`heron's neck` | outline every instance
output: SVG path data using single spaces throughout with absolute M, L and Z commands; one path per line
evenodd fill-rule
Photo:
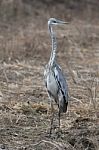
M 50 35 L 52 40 L 52 49 L 50 58 L 49 63 L 50 66 L 53 66 L 54 63 L 56 58 L 54 57 L 56 57 L 56 53 L 57 45 L 56 38 L 55 34 L 52 29 L 52 26 L 49 26 Z

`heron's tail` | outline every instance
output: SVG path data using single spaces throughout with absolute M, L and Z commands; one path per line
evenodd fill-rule
M 61 102 L 59 106 L 58 104 L 59 109 L 61 113 L 66 113 L 68 104 L 68 100 L 67 102 L 65 98 L 62 103 Z
M 62 111 L 64 114 L 67 110 L 68 102 L 65 102 L 63 106 Z

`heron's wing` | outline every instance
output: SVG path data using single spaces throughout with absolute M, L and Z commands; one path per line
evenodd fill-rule
M 63 74 L 61 68 L 57 65 L 56 64 L 54 72 L 55 76 L 55 78 L 59 87 L 59 88 L 61 91 L 67 102 L 68 100 L 68 86 Z

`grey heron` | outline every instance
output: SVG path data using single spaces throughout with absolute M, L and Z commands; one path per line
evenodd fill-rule
M 65 24 L 69 22 L 67 22 L 61 21 L 57 19 L 53 18 L 50 18 L 48 21 L 48 28 L 52 42 L 52 49 L 50 58 L 48 63 L 45 67 L 44 74 L 44 79 L 47 91 L 50 98 L 51 108 L 52 115 L 51 122 L 50 135 L 52 131 L 53 123 L 54 113 L 53 100 L 55 100 L 56 104 L 57 104 L 59 109 L 57 110 L 59 110 L 58 114 L 59 118 L 59 129 L 60 127 L 60 114 L 62 113 L 66 113 L 68 104 L 68 86 L 66 80 L 60 67 L 57 63 L 56 58 L 56 53 L 57 45 L 55 33 L 54 33 L 52 28 L 54 25 Z

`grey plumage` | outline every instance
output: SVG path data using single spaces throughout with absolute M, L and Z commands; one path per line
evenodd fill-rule
M 54 18 L 50 18 L 48 21 L 48 27 L 49 31 L 52 41 L 52 49 L 50 58 L 48 63 L 45 68 L 44 73 L 45 84 L 48 92 L 49 98 L 50 96 L 51 105 L 52 115 L 53 113 L 52 117 L 51 124 L 50 134 L 51 133 L 53 122 L 53 118 L 54 114 L 53 109 L 53 100 L 51 99 L 54 99 L 58 106 L 59 110 L 59 128 L 60 126 L 60 113 L 65 113 L 67 111 L 68 99 L 68 88 L 67 83 L 64 76 L 62 71 L 59 65 L 57 64 L 56 59 L 56 53 L 57 45 L 55 33 L 53 32 L 52 27 L 53 25 L 64 24 L 68 22 L 65 22 L 58 20 Z

